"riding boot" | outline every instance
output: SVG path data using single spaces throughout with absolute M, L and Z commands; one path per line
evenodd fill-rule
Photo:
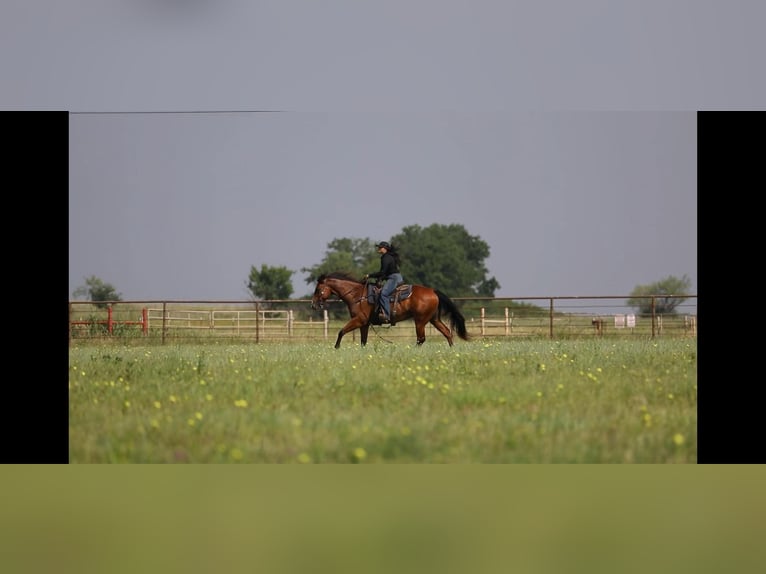
M 371 324 L 378 325 L 383 324 L 387 322 L 386 317 L 381 306 L 379 300 L 371 314 L 369 319 Z
M 387 324 L 390 322 L 388 317 L 383 309 L 383 306 L 379 304 L 378 309 L 377 307 L 378 317 L 381 325 L 382 324 Z

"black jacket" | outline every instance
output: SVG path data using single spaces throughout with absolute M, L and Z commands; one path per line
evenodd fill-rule
M 368 274 L 370 277 L 387 279 L 392 273 L 400 273 L 396 258 L 389 251 L 381 255 L 381 266 L 380 271 Z

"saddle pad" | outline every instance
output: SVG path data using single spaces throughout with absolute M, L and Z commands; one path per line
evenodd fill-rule
M 399 300 L 403 300 L 412 295 L 412 284 L 402 284 L 395 289 L 395 291 L 391 294 L 390 299 L 393 300 L 396 296 Z M 367 284 L 367 299 L 370 304 L 375 304 L 380 288 L 372 284 Z

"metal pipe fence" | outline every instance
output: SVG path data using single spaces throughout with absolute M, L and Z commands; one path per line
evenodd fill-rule
M 333 341 L 349 317 L 345 303 L 332 300 L 323 311 L 312 311 L 308 299 L 240 301 L 151 301 L 69 302 L 69 345 L 112 342 L 146 344 L 241 342 L 245 343 Z M 555 339 L 593 337 L 623 338 L 628 337 L 697 337 L 697 295 L 669 296 L 647 296 L 643 312 L 624 303 L 630 296 L 577 296 L 498 298 L 465 297 L 453 299 L 464 316 L 469 334 L 475 338 L 546 338 Z M 371 327 L 371 338 L 377 336 L 390 340 L 415 342 L 414 324 L 407 319 L 392 327 Z M 426 333 L 427 338 L 442 336 L 429 324 Z M 659 313 L 656 308 L 668 309 L 668 302 L 673 312 Z M 357 341 L 358 330 L 345 336 Z

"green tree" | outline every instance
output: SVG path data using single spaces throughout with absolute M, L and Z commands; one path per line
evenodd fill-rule
M 122 300 L 121 294 L 117 293 L 114 286 L 101 280 L 94 275 L 89 277 L 85 278 L 85 284 L 75 289 L 73 295 L 75 299 L 82 297 L 88 297 L 90 301 L 94 301 L 97 308 L 106 308 L 109 302 Z
M 269 266 L 262 263 L 260 271 L 255 266 L 251 266 L 247 287 L 255 299 L 289 299 L 293 292 L 293 287 L 291 282 L 291 278 L 294 272 L 283 266 Z
M 492 297 L 500 285 L 494 277 L 486 278 L 487 270 L 483 262 L 489 255 L 489 246 L 477 236 L 471 236 L 462 225 L 455 224 L 447 225 L 433 224 L 426 228 L 414 225 L 403 228 L 402 232 L 389 239 L 398 250 L 402 260 L 401 270 L 406 283 L 415 283 L 440 289 L 451 297 L 470 296 L 483 296 Z M 376 241 L 366 238 L 337 238 L 330 242 L 324 258 L 319 264 L 300 269 L 307 274 L 306 283 L 313 285 L 321 274 L 336 271 L 348 272 L 361 278 L 365 274 L 379 269 L 380 256 L 375 248 Z
M 471 236 L 461 224 L 433 224 L 424 228 L 418 225 L 413 225 L 403 228 L 402 232 L 392 237 L 391 241 L 398 249 L 402 257 L 402 273 L 407 283 L 416 283 L 433 287 L 445 292 L 451 297 L 483 296 L 492 297 L 500 285 L 494 277 L 487 277 L 487 269 L 484 262 L 491 252 L 488 244 L 477 236 Z
M 379 261 L 379 256 L 375 247 L 376 242 L 368 238 L 337 238 L 328 243 L 324 259 L 317 265 L 302 268 L 301 272 L 308 273 L 306 284 L 314 284 L 320 275 L 337 271 L 350 273 L 361 278 L 366 273 L 377 269 Z
M 626 302 L 627 306 L 637 308 L 639 313 L 647 315 L 652 313 L 652 299 L 648 296 L 654 296 L 655 305 L 654 309 L 656 314 L 675 314 L 675 308 L 686 300 L 688 292 L 691 287 L 691 279 L 685 274 L 681 279 L 674 276 L 669 276 L 654 283 L 636 286 L 630 294 L 631 296 Z

